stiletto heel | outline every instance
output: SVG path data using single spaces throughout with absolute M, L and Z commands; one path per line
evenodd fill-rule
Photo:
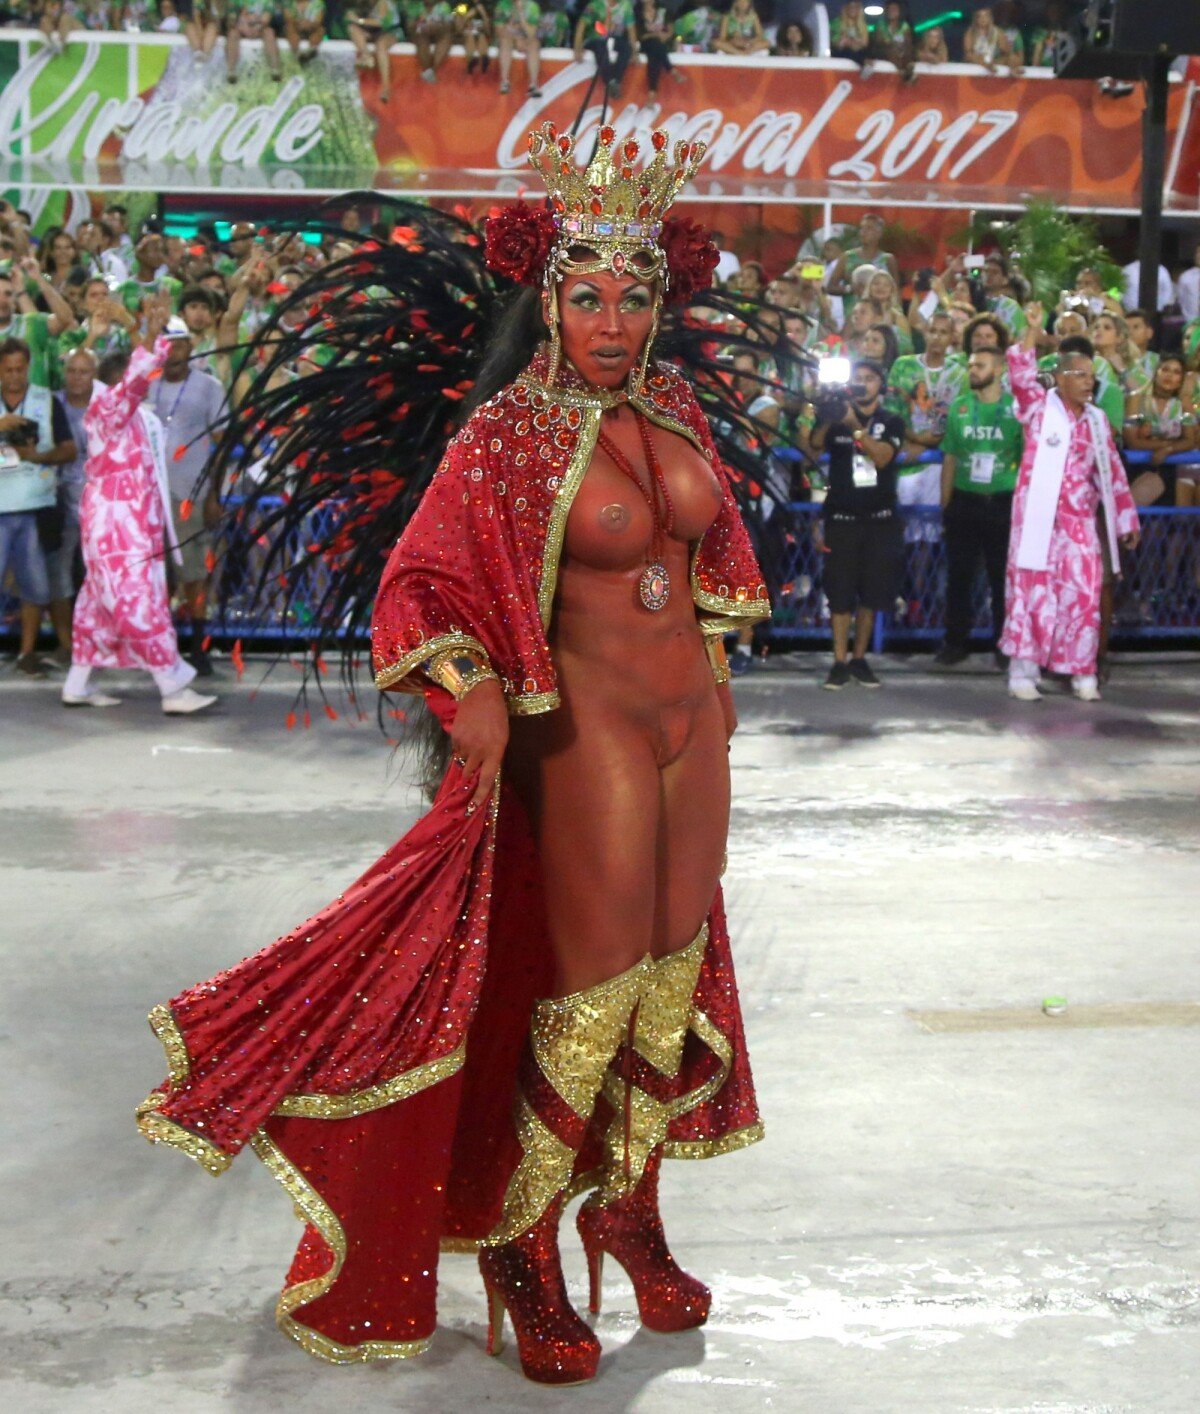
M 595 1315 L 599 1315 L 601 1311 L 602 1289 L 602 1276 L 604 1252 L 602 1248 L 588 1248 L 585 1242 L 585 1248 L 589 1277 L 589 1312 Z
M 601 1264 L 606 1251 L 624 1268 L 634 1287 L 640 1317 L 645 1327 L 661 1333 L 675 1333 L 705 1324 L 711 1306 L 711 1293 L 703 1283 L 680 1269 L 667 1245 L 658 1208 L 658 1175 L 662 1150 L 654 1151 L 639 1182 L 627 1197 L 619 1198 L 603 1206 L 584 1204 L 577 1217 L 577 1227 L 587 1258 L 591 1287 L 591 1311 L 599 1311 Z
M 511 1322 L 523 1373 L 530 1381 L 564 1386 L 590 1380 L 596 1375 L 600 1353 L 599 1341 L 570 1305 L 561 1269 L 556 1235 L 562 1203 L 557 1200 L 527 1232 L 504 1244 L 480 1248 L 479 1263 L 489 1304 L 488 1355 L 497 1355 L 503 1347 L 503 1325 L 506 1312 Z
M 504 1345 L 504 1327 L 505 1307 L 500 1293 L 485 1282 L 485 1291 L 488 1304 L 489 1315 L 486 1353 L 490 1356 L 500 1355 Z

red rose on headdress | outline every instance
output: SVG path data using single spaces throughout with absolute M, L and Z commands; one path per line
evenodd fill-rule
M 535 207 L 519 201 L 503 208 L 485 222 L 485 262 L 488 268 L 520 284 L 534 286 L 540 285 L 557 233 L 551 215 L 545 207 Z
M 666 304 L 680 304 L 688 302 L 698 291 L 709 288 L 713 281 L 713 275 L 720 258 L 718 249 L 701 227 L 689 218 L 668 218 L 664 221 L 659 243 L 665 256 L 669 279 Z

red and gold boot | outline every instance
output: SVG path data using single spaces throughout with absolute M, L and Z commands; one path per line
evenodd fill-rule
M 618 977 L 582 992 L 536 1004 L 518 1086 L 516 1124 L 524 1153 L 507 1186 L 501 1219 L 480 1250 L 479 1263 L 489 1302 L 488 1354 L 499 1353 L 505 1310 L 513 1323 L 522 1369 L 528 1379 L 547 1384 L 573 1384 L 594 1378 L 599 1361 L 600 1343 L 569 1303 L 556 1241 L 563 1196 L 607 1071 L 622 1042 L 652 964 L 648 958 Z
M 604 1206 L 583 1205 L 578 1216 L 578 1228 L 587 1259 L 589 1278 L 589 1310 L 600 1313 L 603 1258 L 607 1252 L 622 1265 L 633 1283 L 642 1325 L 657 1332 L 673 1333 L 704 1325 L 711 1305 L 711 1292 L 702 1282 L 680 1269 L 667 1244 L 658 1205 L 658 1180 L 663 1150 L 655 1147 L 633 1192 Z
M 529 1230 L 505 1244 L 481 1248 L 479 1261 L 489 1305 L 487 1354 L 498 1355 L 503 1347 L 503 1327 L 506 1310 L 515 1331 L 522 1370 L 528 1379 L 541 1383 L 565 1385 L 585 1382 L 595 1376 L 600 1354 L 600 1343 L 572 1306 L 566 1290 L 558 1247 L 558 1228 L 562 1204 L 557 1197 Z
M 705 1323 L 712 1300 L 708 1287 L 681 1269 L 668 1248 L 659 1211 L 658 1179 L 672 1106 L 651 1094 L 656 1077 L 670 1083 L 679 1073 L 695 990 L 707 943 L 707 926 L 688 947 L 657 960 L 639 1003 L 631 1055 L 624 1056 L 624 1078 L 611 1073 L 606 1091 L 617 1113 L 606 1135 L 607 1158 L 601 1187 L 578 1212 L 577 1225 L 588 1262 L 591 1312 L 600 1313 L 603 1256 L 608 1253 L 622 1265 L 633 1283 L 642 1324 L 657 1332 L 679 1332 Z

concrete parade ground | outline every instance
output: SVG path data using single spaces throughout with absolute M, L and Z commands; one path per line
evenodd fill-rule
M 369 1368 L 319 1364 L 274 1328 L 273 1304 L 300 1232 L 289 1201 L 249 1151 L 220 1180 L 137 1135 L 132 1108 L 165 1075 L 161 1051 L 144 1022 L 150 1007 L 265 944 L 327 902 L 415 820 L 421 802 L 374 722 L 284 730 L 292 689 L 251 661 L 241 683 L 222 665 L 219 708 L 194 719 L 163 718 L 148 678 L 104 675 L 125 701 L 114 711 L 63 710 L 56 681 L 27 682 L 0 666 L 0 1067 L 3 1073 L 0 1408 L 12 1414 L 209 1414 L 373 1414 L 540 1410 L 821 1414 L 1062 1414 L 1200 1410 L 1200 662 L 1184 655 L 1119 658 L 1101 704 L 1080 704 L 1055 687 L 1040 704 L 1011 702 L 989 658 L 939 676 L 925 660 L 880 660 L 883 690 L 819 691 L 827 660 L 797 654 L 739 679 L 727 903 L 766 1142 L 712 1162 L 668 1164 L 662 1187 L 667 1232 L 681 1261 L 715 1291 L 708 1327 L 673 1338 L 641 1331 L 629 1282 L 609 1263 L 598 1381 L 569 1391 L 542 1390 L 521 1379 L 512 1340 L 498 1360 L 484 1358 L 485 1302 L 472 1257 L 448 1255 L 441 1264 L 441 1326 L 426 1356 Z M 564 1263 L 572 1298 L 585 1302 L 584 1265 L 571 1214 L 563 1225 Z M 1048 997 L 1067 999 L 1061 1016 L 1043 1012 Z

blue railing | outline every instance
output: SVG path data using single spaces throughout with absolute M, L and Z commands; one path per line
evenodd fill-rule
M 1200 509 L 1142 509 L 1142 541 L 1136 552 L 1123 555 L 1123 577 L 1116 588 L 1116 638 L 1148 643 L 1200 637 Z M 828 609 L 823 590 L 824 553 L 817 531 L 822 508 L 815 502 L 797 501 L 777 507 L 759 554 L 772 592 L 773 614 L 768 634 L 779 643 L 824 644 L 831 638 Z M 286 614 L 279 605 L 256 603 L 253 596 L 266 550 L 251 534 L 225 546 L 218 568 L 220 609 L 209 620 L 216 639 L 303 641 L 311 635 L 329 570 L 320 561 L 303 574 Z M 882 646 L 901 648 L 939 640 L 943 632 L 946 562 L 940 510 L 934 506 L 901 506 L 899 514 L 905 528 L 905 573 L 894 612 L 881 617 L 878 640 Z M 982 642 L 992 633 L 986 583 L 981 572 L 975 588 L 974 637 Z M 302 557 L 305 546 L 322 536 L 319 522 L 297 533 L 275 571 Z M 17 601 L 0 595 L 0 630 L 16 631 Z

